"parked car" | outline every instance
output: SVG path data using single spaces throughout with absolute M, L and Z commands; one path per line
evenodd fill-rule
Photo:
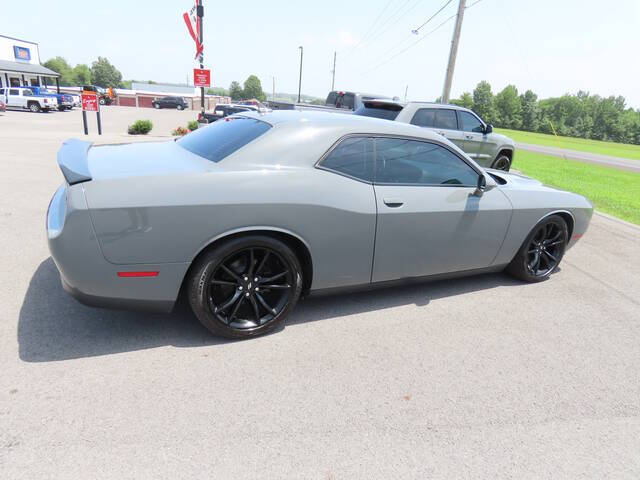
M 178 110 L 182 110 L 189 107 L 189 105 L 186 100 L 182 97 L 172 96 L 168 96 L 160 98 L 153 100 L 152 105 L 155 109 L 168 108 L 173 108 Z
M 53 110 L 58 108 L 58 103 L 57 98 L 48 96 L 36 96 L 30 88 L 26 87 L 10 87 L 6 88 L 0 88 L 0 95 L 5 95 L 6 99 L 6 106 L 10 108 L 27 109 L 33 112 L 48 111 Z
M 485 122 L 472 110 L 454 105 L 423 102 L 410 102 L 406 104 L 380 99 L 366 101 L 356 110 L 355 115 L 367 116 L 407 123 L 431 129 L 453 142 L 483 167 L 509 171 L 514 158 L 515 143 L 511 138 L 493 132 L 493 126 Z
M 234 338 L 255 336 L 279 328 L 303 294 L 338 289 L 382 285 L 409 280 L 504 270 L 529 283 L 547 279 L 560 263 L 565 252 L 585 233 L 594 208 L 583 196 L 547 187 L 536 180 L 504 172 L 486 171 L 446 138 L 426 128 L 358 116 L 286 111 L 266 113 L 242 113 L 198 129 L 176 141 L 93 146 L 90 142 L 69 139 L 58 152 L 58 162 L 66 182 L 55 192 L 47 212 L 48 244 L 65 289 L 84 303 L 97 306 L 132 307 L 170 311 L 182 289 L 198 319 L 215 334 Z
M 100 105 L 111 105 L 114 100 L 113 96 L 108 91 L 101 87 L 93 85 L 83 85 L 83 92 L 93 92 L 97 94 Z
M 220 119 L 236 113 L 244 112 L 259 111 L 258 107 L 251 105 L 227 104 L 217 104 L 212 112 L 199 112 L 197 119 L 198 123 L 212 123 Z
M 58 110 L 60 111 L 69 110 L 73 108 L 73 98 L 68 94 L 58 93 L 39 86 L 30 86 L 26 88 L 31 89 L 35 96 L 52 97 L 56 99 L 58 103 Z

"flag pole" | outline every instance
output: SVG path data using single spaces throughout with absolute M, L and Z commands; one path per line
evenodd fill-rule
M 200 65 L 200 69 L 204 69 L 203 54 L 203 21 L 204 11 L 202 3 L 202 0 L 197 0 L 197 17 L 199 21 L 199 41 L 201 50 L 199 58 Z M 201 112 L 204 117 L 205 111 L 205 94 L 204 87 L 200 87 L 201 89 Z

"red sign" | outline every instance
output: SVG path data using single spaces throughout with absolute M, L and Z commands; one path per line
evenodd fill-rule
M 82 110 L 86 111 L 99 112 L 99 104 L 97 94 L 93 93 L 82 93 Z
M 194 69 L 194 86 L 199 87 L 211 87 L 211 74 L 210 70 L 206 69 Z

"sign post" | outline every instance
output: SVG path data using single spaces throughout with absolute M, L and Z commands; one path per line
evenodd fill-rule
M 93 92 L 82 92 L 82 107 L 83 121 L 84 131 L 85 135 L 88 135 L 87 117 L 86 114 L 87 111 L 95 111 L 97 115 L 98 132 L 100 136 L 102 133 L 100 111 L 98 98 L 97 93 Z

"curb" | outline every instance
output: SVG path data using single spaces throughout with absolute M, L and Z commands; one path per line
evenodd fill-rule
M 620 224 L 624 225 L 633 229 L 636 230 L 640 231 L 640 226 L 623 220 L 605 213 L 598 211 L 594 210 L 594 214 L 596 214 L 600 216 Z

